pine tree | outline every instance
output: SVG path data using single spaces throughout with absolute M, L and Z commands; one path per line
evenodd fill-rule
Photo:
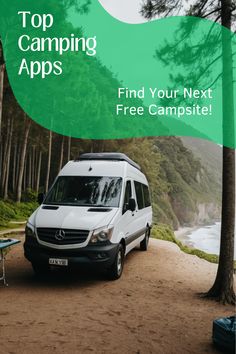
M 235 303 L 235 293 L 233 287 L 234 248 L 235 218 L 235 150 L 224 146 L 223 151 L 222 202 L 221 242 L 220 251 L 219 264 L 216 278 L 212 287 L 204 296 L 215 298 L 224 303 Z M 231 30 L 232 23 L 235 19 L 236 13 L 236 0 L 222 0 L 218 1 L 206 0 L 194 0 L 186 11 L 186 15 L 210 19 L 221 24 Z M 227 122 L 227 130 L 230 124 L 231 139 L 234 140 L 234 109 L 233 86 L 233 74 L 232 61 L 227 59 L 232 57 L 232 50 L 230 38 L 224 38 L 224 31 L 222 31 L 222 60 L 223 66 L 222 81 L 223 113 L 223 122 Z M 167 16 L 179 14 L 184 8 L 184 1 L 174 0 L 146 0 L 143 5 L 141 12 L 148 20 L 156 16 Z M 223 124 L 223 137 L 227 134 L 225 124 Z

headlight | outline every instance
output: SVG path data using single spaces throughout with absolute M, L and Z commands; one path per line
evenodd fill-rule
M 107 228 L 109 227 L 105 227 L 103 228 L 99 228 L 101 229 L 94 230 L 90 240 L 91 243 L 104 242 L 105 242 L 111 239 L 112 234 L 113 230 L 113 227 Z
M 29 223 L 27 223 L 25 229 L 25 235 L 28 237 L 34 237 L 34 238 L 36 237 L 35 234 L 33 225 L 32 225 Z

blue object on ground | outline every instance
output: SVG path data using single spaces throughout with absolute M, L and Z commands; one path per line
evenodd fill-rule
M 20 241 L 16 239 L 12 239 L 8 238 L 9 239 L 0 239 L 0 249 L 3 249 L 11 246 L 15 244 L 20 243 Z
M 228 317 L 222 318 L 217 319 L 213 321 L 213 342 L 226 353 L 235 353 L 235 347 L 236 325 L 236 315 Z
M 3 251 L 3 250 L 8 248 L 12 246 L 13 245 L 20 243 L 20 241 L 16 239 L 9 239 L 11 238 L 6 239 L 2 238 L 4 239 L 0 239 L 0 261 L 2 268 L 2 275 L 0 277 L 0 281 L 3 281 L 4 285 L 9 285 L 6 282 L 5 265 L 5 255 Z

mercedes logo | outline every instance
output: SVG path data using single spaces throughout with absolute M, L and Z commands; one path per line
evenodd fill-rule
M 59 241 L 60 241 L 64 240 L 65 236 L 65 231 L 60 229 L 61 230 L 57 230 L 55 234 L 55 239 Z

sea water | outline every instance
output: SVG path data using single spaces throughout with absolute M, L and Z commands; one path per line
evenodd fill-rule
M 220 245 L 220 238 L 221 224 L 220 222 L 216 222 L 215 224 L 207 226 L 202 227 L 193 231 L 192 231 L 186 235 L 183 241 L 185 244 L 191 247 L 199 249 L 207 253 L 219 255 Z M 235 237 L 234 258 L 235 260 L 236 258 L 236 239 Z

